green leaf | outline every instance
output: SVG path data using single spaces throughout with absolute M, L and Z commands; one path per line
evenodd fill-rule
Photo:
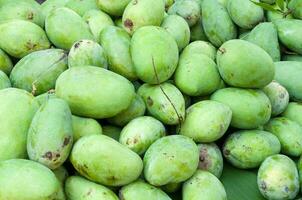
M 276 8 L 274 8 L 274 6 L 269 4 L 258 2 L 257 2 L 250 0 L 250 1 L 259 6 L 268 11 L 277 12 L 278 12 Z
M 284 0 L 276 0 L 276 3 L 279 8 L 283 11 L 284 11 L 284 4 L 285 4 Z

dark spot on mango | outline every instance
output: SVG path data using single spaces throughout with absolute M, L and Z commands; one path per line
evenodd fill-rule
M 218 51 L 223 54 L 226 53 L 226 49 L 224 48 L 219 48 Z
M 138 0 L 135 0 L 131 3 L 134 5 L 136 5 L 138 2 Z
M 35 15 L 31 12 L 29 12 L 27 18 L 28 20 L 32 20 L 34 16 Z
M 134 25 L 132 21 L 133 20 L 127 19 L 126 19 L 124 23 L 124 26 L 129 29 L 132 30 Z
M 265 182 L 263 180 L 260 184 L 260 187 L 264 192 L 267 188 L 267 186 Z
M 30 39 L 28 42 L 27 40 L 26 47 L 28 50 L 32 50 L 36 48 L 37 46 L 37 44 L 32 43 Z
M 81 45 L 79 44 L 83 41 L 78 41 L 80 42 L 75 43 L 74 47 L 75 45 L 75 48 L 77 48 Z
M 92 193 L 92 189 L 89 189 L 89 190 L 86 195 L 87 196 L 88 196 Z
M 70 135 L 69 137 L 64 138 L 64 141 L 62 147 L 64 147 L 68 145 L 71 139 Z
M 230 154 L 230 150 L 226 149 L 225 150 L 224 148 L 223 153 L 225 156 L 229 156 Z
M 153 106 L 153 101 L 151 97 L 149 95 L 147 98 L 147 103 L 149 106 Z
M 45 153 L 42 157 L 48 159 L 48 160 L 52 160 L 53 156 L 52 152 L 49 151 Z

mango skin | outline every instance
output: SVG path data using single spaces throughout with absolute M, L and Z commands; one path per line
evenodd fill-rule
M 197 147 L 195 143 L 189 138 L 185 136 L 179 135 L 171 135 L 159 139 L 149 147 L 144 156 L 144 175 L 146 180 L 151 184 L 155 186 L 162 186 L 171 183 L 178 183 L 186 180 L 193 175 L 198 166 L 199 158 L 199 152 Z
M 139 199 L 152 200 L 156 199 L 165 200 L 172 200 L 171 198 L 160 189 L 153 186 L 140 180 L 137 181 L 132 183 L 122 188 L 119 193 L 120 199 L 127 200 Z
M 122 129 L 119 140 L 120 143 L 126 146 L 133 151 L 140 155 L 142 155 L 149 147 L 153 143 L 158 139 L 165 136 L 166 135 L 166 131 L 164 125 L 159 121 L 152 117 L 148 116 L 143 116 L 132 120 Z
M 141 173 L 143 169 L 143 163 L 140 157 L 135 153 L 129 149 L 108 136 L 102 135 L 89 135 L 81 138 L 75 143 L 71 153 L 70 160 L 74 167 L 80 174 L 88 179 L 101 184 L 109 186 L 122 186 L 130 183 L 137 179 Z
M 80 138 L 87 135 L 102 134 L 102 128 L 100 124 L 94 119 L 90 118 L 86 118 L 80 117 L 73 115 L 72 118 L 73 137 L 73 139 L 74 143 L 75 142 Z
M 268 199 L 294 199 L 299 191 L 299 177 L 297 169 L 295 163 L 288 157 L 284 155 L 278 154 L 279 155 L 274 155 L 267 158 L 265 160 L 261 165 L 258 171 L 257 179 L 258 187 L 263 196 Z
M 177 66 L 179 56 L 178 55 L 178 49 L 176 41 L 174 39 L 167 31 L 160 27 L 151 26 L 143 27 L 136 31 L 132 38 L 130 47 L 132 58 L 134 64 L 134 68 L 138 77 L 143 81 L 147 83 L 154 84 L 158 84 L 163 82 L 167 80 L 171 77 L 175 70 Z
M 265 94 L 265 93 L 260 90 L 247 89 L 233 88 L 225 88 L 217 91 L 211 96 L 211 100 L 217 101 L 229 106 L 232 111 L 232 117 L 231 126 L 236 128 L 243 129 L 253 129 L 257 128 L 262 125 L 266 124 L 269 120 L 271 115 L 271 104 L 269 98 Z
M 44 14 L 44 18 L 45 17 L 51 12 L 57 8 L 64 7 L 69 0 L 48 0 L 44 1 L 41 5 L 41 7 L 42 13 Z
M 200 41 L 198 40 L 204 41 L 208 41 L 208 39 L 206 35 L 204 30 L 203 25 L 201 18 L 200 19 L 194 26 L 190 27 L 190 40 L 191 42 L 196 41 Z
M 301 127 L 302 125 L 302 104 L 298 102 L 290 102 L 287 107 L 285 111 L 282 114 L 282 116 L 287 118 L 300 124 Z
M 131 35 L 138 29 L 141 27 L 146 26 L 160 26 L 160 25 L 164 18 L 165 7 L 164 2 L 163 0 L 155 0 L 151 1 L 147 0 L 139 0 L 141 1 L 132 0 L 126 7 L 123 14 L 122 18 L 123 24 L 124 29 Z
M 205 100 L 194 104 L 189 107 L 186 111 L 186 118 L 183 122 L 180 127 L 180 134 L 192 138 L 196 142 L 212 142 L 217 140 L 223 136 L 227 130 L 230 124 L 232 117 L 232 112 L 230 107 L 219 102 L 209 100 Z
M 11 83 L 7 75 L 2 71 L 0 71 L 0 90 L 3 89 L 11 87 Z
M 195 42 L 191 42 L 188 46 L 186 46 L 182 53 L 183 54 L 195 54 L 200 55 L 200 54 L 208 56 L 210 58 L 215 61 L 216 59 L 216 54 L 217 50 L 216 49 L 210 42 L 204 41 L 193 41 Z
M 232 21 L 228 13 L 226 8 L 216 0 L 203 0 L 202 7 L 202 21 L 203 27 L 207 37 L 212 44 L 217 47 L 219 47 L 225 42 L 229 40 L 233 39 L 237 37 L 237 29 L 235 25 Z
M 295 0 L 291 1 L 288 5 L 288 8 L 292 10 L 292 15 L 297 19 L 302 19 L 302 1 L 300 0 Z
M 45 29 L 48 37 L 53 44 L 57 47 L 62 49 L 69 50 L 75 42 L 84 39 L 93 40 L 94 38 L 90 31 L 89 26 L 85 22 L 77 13 L 72 10 L 68 8 L 62 7 L 63 8 L 58 8 L 54 10 L 46 17 L 45 22 Z
M 131 57 L 130 50 L 131 39 L 127 32 L 121 28 L 113 26 L 109 26 L 105 28 L 104 29 L 100 35 L 100 42 L 102 46 L 107 54 L 109 69 L 110 70 L 123 76 L 130 80 L 136 80 L 137 78 L 133 62 Z
M 69 200 L 81 200 L 90 199 L 109 200 L 119 200 L 115 193 L 109 189 L 104 186 L 95 183 L 85 179 L 79 176 L 70 176 L 66 181 L 65 186 L 66 196 L 67 196 Z
M 302 62 L 302 55 L 283 55 L 282 57 L 282 61 L 297 61 Z
M 184 98 L 179 89 L 170 83 L 166 82 L 159 85 L 144 84 L 139 88 L 137 92 L 143 99 L 146 105 L 147 110 L 151 115 L 165 124 L 171 125 L 175 125 L 180 123 L 185 117 L 185 103 Z M 168 99 L 162 91 L 162 88 L 166 94 L 170 98 Z M 173 104 L 172 106 L 171 101 Z
M 302 153 L 302 127 L 296 122 L 291 120 L 284 117 L 279 117 L 271 119 L 264 127 L 264 130 L 268 131 L 272 133 L 277 136 L 281 144 L 281 152 L 284 154 L 291 156 L 300 156 Z
M 64 166 L 60 166 L 59 168 L 52 170 L 56 177 L 63 186 L 65 182 L 65 181 L 68 177 L 69 175 L 67 170 Z
M 36 101 L 36 102 L 39 106 L 39 107 L 47 101 L 48 101 L 48 99 L 52 98 L 56 98 L 56 96 L 54 92 L 54 90 L 51 90 L 47 92 L 37 96 L 35 96 L 34 101 Z
M 302 99 L 302 81 L 300 77 L 301 77 L 302 73 L 302 62 L 294 61 L 282 61 L 280 62 L 276 62 L 275 65 L 275 72 L 276 70 L 275 76 L 275 80 L 281 84 L 282 86 L 286 88 L 289 94 L 291 100 L 297 101 L 301 101 Z
M 86 1 L 78 0 L 68 0 L 64 7 L 66 7 L 73 10 L 74 11 L 81 16 L 83 16 L 85 12 L 90 10 L 97 9 L 98 9 L 97 5 L 95 0 L 84 0 Z
M 55 83 L 60 74 L 67 69 L 67 55 L 63 50 L 59 49 L 48 49 L 34 52 L 22 58 L 15 66 L 12 71 L 10 75 L 10 79 L 13 86 L 14 87 L 20 88 L 28 91 L 35 95 L 38 95 L 46 92 L 51 89 L 55 88 Z
M 289 95 L 286 89 L 276 81 L 272 81 L 271 83 L 263 88 L 264 93 L 267 95 L 270 100 L 272 107 L 272 116 L 276 116 L 280 114 L 286 109 L 289 102 Z
M 11 60 L 7 54 L 2 50 L 0 48 L 0 70 L 7 74 L 8 75 L 9 75 L 13 67 L 13 64 Z
M 69 52 L 68 57 L 68 66 L 71 67 L 81 66 L 88 65 L 105 68 L 107 68 L 107 57 L 105 52 L 103 48 L 97 43 L 91 40 L 81 40 L 73 44 L 73 45 Z
M 34 97 L 29 93 L 23 90 L 14 88 L 8 88 L 6 89 L 0 90 L 0 110 L 2 114 L 0 118 L 0 125 L 1 129 L 0 140 L 0 161 L 16 158 L 23 158 L 27 157 L 26 146 L 27 134 L 30 124 L 35 113 L 38 109 L 38 104 L 34 101 Z
M 0 182 L 1 186 L 0 191 L 0 199 L 19 200 L 51 200 L 55 199 L 62 200 L 64 199 L 57 198 L 57 194 L 60 187 L 60 184 L 56 177 L 52 171 L 46 167 L 36 162 L 28 160 L 18 159 L 13 159 L 9 160 L 0 162 Z
M 37 25 L 28 21 L 20 20 L 10 20 L 0 24 L 0 38 L 2 38 L 0 41 L 0 48 L 12 57 L 21 58 L 27 55 L 32 52 L 49 48 L 50 44 L 48 39 L 43 29 Z
M 161 187 L 162 190 L 168 193 L 173 193 L 179 190 L 182 185 L 182 183 L 171 183 L 166 185 L 165 185 Z
M 119 141 L 120 134 L 122 130 L 121 128 L 116 126 L 110 125 L 104 125 L 106 126 L 102 126 L 102 133 L 107 136 L 112 138 L 113 139 L 117 141 Z
M 129 107 L 135 95 L 134 88 L 130 81 L 119 75 L 99 67 L 86 66 L 80 67 L 70 68 L 61 74 L 57 80 L 56 85 L 56 95 L 61 98 L 67 101 L 73 114 L 80 116 L 100 119 L 101 118 L 105 118 L 112 117 Z
M 246 130 L 244 131 L 238 131 L 229 135 L 225 142 L 223 146 L 223 153 L 225 158 L 233 165 L 238 168 L 244 169 L 248 169 L 257 167 L 269 156 L 280 153 L 281 147 L 278 137 L 269 132 L 258 130 Z
M 122 16 L 123 13 L 126 7 L 131 0 L 109 0 L 111 1 L 105 0 L 96 0 L 96 2 L 99 8 L 105 12 L 111 15 L 116 16 Z
M 266 20 L 269 22 L 273 22 L 277 20 L 285 18 L 288 19 L 293 19 L 293 18 L 292 14 L 285 15 L 287 16 L 285 17 L 282 13 L 270 11 L 266 11 Z M 284 2 L 284 11 L 287 12 L 288 12 L 288 8 L 287 8 L 288 6 L 286 2 Z M 272 5 L 274 9 L 278 9 L 279 8 L 277 4 L 274 4 Z
M 206 171 L 201 170 L 197 170 L 193 176 L 183 184 L 182 193 L 182 199 L 185 200 L 214 200 L 212 199 L 219 200 L 227 200 L 227 195 L 223 185 L 222 184 L 217 177 L 216 177 L 212 174 Z

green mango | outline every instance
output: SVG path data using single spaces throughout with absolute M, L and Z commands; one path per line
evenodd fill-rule
M 178 183 L 186 180 L 191 177 L 194 173 L 198 166 L 199 158 L 199 152 L 196 144 L 190 138 L 180 135 L 171 135 L 159 139 L 150 146 L 146 152 L 144 156 L 144 175 L 146 180 L 151 184 L 155 186 L 162 186 L 171 183 Z
M 274 23 L 277 29 L 280 42 L 289 49 L 299 54 L 302 54 L 302 38 L 300 37 L 302 33 L 302 22 L 301 20 L 291 19 L 282 19 L 274 21 Z
M 146 26 L 160 26 L 164 18 L 165 8 L 164 1 L 162 0 L 141 0 L 139 1 L 135 0 L 131 0 L 131 1 L 127 6 L 124 11 L 122 18 L 123 24 L 124 29 L 130 34 L 132 35 L 135 31 L 141 27 Z
M 113 139 L 107 136 L 103 135 L 91 135 L 80 138 L 75 144 L 72 150 L 70 158 L 71 162 L 76 170 L 83 176 L 97 183 L 109 186 L 122 186 L 130 183 L 137 179 L 141 173 L 143 169 L 143 163 L 140 157 L 135 153 L 123 145 L 119 143 Z
M 104 125 L 106 126 L 102 126 L 102 134 L 107 135 L 105 136 L 112 137 L 110 138 L 117 140 L 115 141 L 119 141 L 120 135 L 120 134 L 122 130 L 120 127 L 109 125 Z
M 13 67 L 13 64 L 10 58 L 5 52 L 0 49 L 0 70 L 7 74 L 8 75 L 9 75 Z
M 68 55 L 68 66 L 70 67 L 74 67 L 88 65 L 105 68 L 107 68 L 107 57 L 105 52 L 102 46 L 101 47 L 98 43 L 91 40 L 81 40 L 72 45 Z
M 179 124 L 185 117 L 185 103 L 184 98 L 181 92 L 171 83 L 166 82 L 159 85 L 144 84 L 138 89 L 138 93 L 143 99 L 146 105 L 148 112 L 157 119 L 164 123 L 164 124 L 173 125 Z
M 73 115 L 72 118 L 73 136 L 74 143 L 75 142 L 80 138 L 87 135 L 102 134 L 102 128 L 100 124 L 94 119 L 90 118 L 86 118 L 80 117 Z
M 223 185 L 216 176 L 206 171 L 201 170 L 197 170 L 193 176 L 183 184 L 182 193 L 182 199 L 185 200 L 227 200 L 227 195 Z
M 302 182 L 302 157 L 300 157 L 298 161 L 297 166 L 299 177 L 300 186 L 300 190 L 302 190 L 301 186 Z
M 289 12 L 288 7 L 286 4 L 286 2 L 284 2 L 284 10 L 283 12 L 288 14 L 284 15 L 284 14 L 280 12 L 270 11 L 266 11 L 266 20 L 269 22 L 274 22 L 275 20 L 287 18 L 288 19 L 293 19 L 293 17 L 291 13 Z M 278 5 L 276 4 L 272 4 L 274 5 L 271 5 L 273 9 L 280 9 Z
M 183 183 L 172 183 L 165 185 L 161 187 L 162 190 L 168 193 L 174 193 L 176 192 L 181 188 L 182 184 Z
M 165 136 L 166 135 L 166 131 L 164 125 L 159 121 L 152 117 L 148 116 L 143 116 L 132 120 L 123 128 L 120 134 L 119 142 L 138 154 L 141 155 L 145 153 L 145 152 L 149 147 L 153 143 L 160 138 Z
M 189 107 L 186 111 L 186 118 L 180 126 L 180 130 L 179 133 L 186 136 L 192 138 L 196 142 L 213 142 L 217 140 L 223 136 L 227 130 L 230 124 L 232 117 L 232 111 L 228 106 L 218 102 L 209 100 L 205 100 L 194 104 Z
M 23 90 L 14 88 L 9 88 L 0 90 L 0 109 L 1 113 L 0 120 L 0 126 L 1 130 L 0 139 L 0 161 L 5 160 L 16 158 L 26 158 L 27 155 L 26 148 L 27 133 L 31 122 L 34 115 L 38 108 L 38 105 L 31 94 Z
M 181 17 L 177 15 L 170 15 L 166 17 L 165 17 L 161 25 L 161 27 L 162 27 L 168 31 L 173 37 L 177 43 L 179 51 L 180 51 L 189 44 L 190 40 L 190 29 L 186 21 Z
M 143 100 L 140 96 L 136 94 L 136 95 L 129 107 L 125 110 L 117 114 L 117 115 L 113 117 L 108 119 L 109 122 L 115 125 L 120 126 L 125 126 L 127 123 L 136 118 L 144 115 L 145 114 L 146 106 Z
M 117 18 L 117 20 L 116 18 L 114 22 L 115 26 L 116 26 L 120 28 L 123 28 L 123 25 L 122 18 Z
M 64 166 L 60 166 L 60 167 L 53 170 L 52 170 L 56 177 L 63 186 L 64 184 L 66 179 L 68 178 L 69 174 L 67 170 Z
M 232 117 L 231 126 L 236 128 L 243 129 L 253 129 L 257 128 L 262 125 L 266 124 L 269 120 L 271 115 L 271 104 L 269 98 L 265 94 L 265 93 L 260 90 L 247 89 L 233 88 L 225 88 L 217 91 L 211 96 L 211 100 L 217 101 L 229 106 L 232 111 Z
M 58 197 L 58 192 L 60 189 L 60 184 L 56 177 L 52 171 L 46 167 L 36 162 L 28 160 L 18 159 L 13 159 L 9 160 L 0 162 L 0 199 L 6 200 L 55 200 L 64 200 Z
M 280 61 L 280 49 L 279 44 L 277 31 L 275 27 L 272 23 L 268 22 L 264 23 L 261 23 L 254 28 L 248 35 L 248 36 L 244 38 L 246 40 L 257 45 L 263 49 L 270 55 L 274 62 Z
M 56 47 L 64 49 L 69 50 L 75 42 L 84 39 L 92 40 L 94 39 L 93 35 L 90 31 L 89 27 L 81 17 L 77 13 L 72 10 L 68 8 L 62 7 L 63 8 L 58 8 L 54 10 L 46 17 L 45 22 L 45 28 L 47 35 L 50 40 Z
M 137 78 L 130 52 L 130 49 L 131 39 L 127 32 L 121 28 L 113 26 L 108 26 L 101 32 L 100 37 L 101 45 L 102 45 L 107 55 L 108 62 L 109 66 L 109 70 L 110 70 L 123 76 L 130 80 L 136 80 Z
M 21 58 L 27 55 L 32 52 L 49 48 L 50 44 L 46 35 L 43 29 L 37 25 L 31 22 L 23 20 L 10 20 L 0 24 L 0 48 L 12 57 Z
M 173 5 L 175 0 L 164 0 L 165 4 L 165 9 L 166 11 Z
M 302 1 L 300 0 L 293 0 L 289 2 L 288 7 L 291 11 L 292 9 L 292 13 L 293 17 L 295 17 L 297 19 L 302 19 Z
M 223 168 L 223 159 L 222 154 L 218 146 L 214 143 L 207 143 L 209 144 L 203 143 L 205 144 L 198 144 L 199 152 L 199 164 L 198 168 L 209 172 L 216 176 L 218 178 L 221 176 Z
M 264 130 L 268 131 L 272 133 L 277 136 L 281 144 L 281 152 L 284 154 L 291 156 L 300 156 L 302 153 L 302 127 L 296 122 L 291 120 L 284 117 L 277 117 L 279 118 L 274 118 L 269 121 L 264 127 Z
M 242 40 L 231 40 L 223 44 L 219 49 L 217 53 L 217 63 L 220 74 L 225 82 L 229 85 L 237 87 L 246 88 L 261 88 L 267 85 L 273 80 L 275 72 L 273 60 L 267 52 L 260 47 L 250 42 Z
M 56 85 L 56 95 L 61 98 L 67 101 L 73 114 L 80 116 L 94 118 L 105 118 L 112 117 L 129 107 L 135 95 L 134 88 L 130 81 L 119 75 L 102 68 L 89 66 L 78 67 L 70 68 L 61 74 L 57 80 Z
M 3 89 L 11 87 L 11 83 L 8 77 L 4 72 L 0 70 L 0 90 Z
M 284 155 L 278 154 L 279 155 L 274 155 L 267 158 L 265 160 L 261 165 L 258 172 L 257 179 L 258 187 L 262 195 L 267 199 L 294 199 L 299 191 L 299 177 L 297 169 L 295 163 L 288 157 Z
M 275 76 L 275 80 L 287 89 L 288 92 L 291 100 L 302 101 L 302 78 L 301 80 L 302 72 L 302 62 L 294 61 L 283 61 L 279 62 L 275 62 L 275 70 L 276 71 Z
M 35 100 L 39 106 L 39 107 L 47 101 L 48 101 L 48 99 L 52 98 L 56 98 L 56 96 L 54 92 L 56 91 L 53 90 L 51 90 L 47 92 L 37 96 L 34 98 L 34 102 Z
M 50 12 L 51 13 L 54 10 L 61 7 L 64 7 L 69 0 L 48 0 L 44 1 L 41 5 L 41 7 L 42 13 L 43 13 L 46 18 Z
M 67 55 L 63 50 L 59 49 L 48 49 L 34 52 L 29 54 L 21 59 L 15 66 L 12 71 L 10 75 L 10 79 L 13 87 L 20 88 L 28 91 L 35 95 L 38 95 L 46 92 L 51 89 L 55 88 L 55 83 L 60 74 L 67 69 Z
M 216 59 L 216 54 L 217 50 L 216 49 L 211 43 L 204 41 L 196 41 L 192 42 L 187 46 L 186 47 L 182 52 L 183 56 L 185 54 L 189 54 L 188 57 L 191 53 L 192 54 L 200 55 L 200 54 L 208 56 L 210 58 L 215 61 Z
M 203 26 L 202 20 L 200 19 L 194 26 L 190 27 L 190 41 L 192 41 L 192 42 L 201 40 L 202 41 L 208 41 L 208 39 L 205 33 Z
M 282 114 L 282 116 L 287 118 L 291 120 L 296 122 L 302 126 L 302 103 L 296 102 L 290 102 L 287 107 L 285 111 Z
M 302 55 L 283 55 L 282 57 L 282 61 L 297 61 L 302 62 Z
M 80 0 L 68 0 L 64 7 L 66 7 L 73 10 L 74 11 L 81 16 L 83 16 L 85 12 L 90 10 L 97 9 L 98 9 L 98 7 L 95 0 L 84 0 L 86 1 Z
M 132 0 L 109 0 L 111 1 L 105 0 L 96 0 L 96 2 L 99 8 L 105 12 L 113 16 L 122 16 L 124 11 L 126 7 L 130 2 Z
M 259 166 L 267 157 L 279 153 L 281 149 L 280 143 L 277 137 L 273 134 L 269 132 L 258 130 L 247 130 L 243 131 L 240 131 L 230 134 L 223 145 L 223 153 L 225 158 L 234 166 L 238 168 L 245 169 L 255 168 Z
M 289 95 L 286 89 L 276 81 L 274 81 L 270 83 L 270 84 L 263 88 L 264 93 L 267 95 L 270 100 L 272 107 L 272 116 L 276 116 L 280 114 L 286 109 L 289 102 Z
M 203 0 L 202 7 L 202 22 L 205 33 L 207 37 L 212 44 L 217 47 L 221 46 L 223 43 L 229 40 L 233 39 L 237 37 L 237 29 L 235 25 L 229 15 L 226 8 L 216 0 Z
M 104 186 L 95 183 L 85 179 L 79 176 L 70 176 L 66 181 L 65 186 L 66 196 L 67 196 L 69 200 L 85 200 L 89 199 L 94 200 L 92 199 L 105 200 L 119 200 L 119 199 L 114 192 Z
M 126 186 L 122 187 L 119 193 L 120 198 L 124 200 L 132 200 L 137 199 L 152 200 L 172 200 L 171 198 L 160 189 L 153 186 L 140 180 L 138 180 Z

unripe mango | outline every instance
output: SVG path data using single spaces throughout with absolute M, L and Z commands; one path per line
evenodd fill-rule
M 198 40 L 204 41 L 208 41 L 208 39 L 205 33 L 203 26 L 202 20 L 200 19 L 194 26 L 190 27 L 190 41 L 200 41 Z
M 290 102 L 287 107 L 285 111 L 282 114 L 282 116 L 287 118 L 300 124 L 301 127 L 302 125 L 302 104 L 298 102 Z
M 11 60 L 7 54 L 2 50 L 0 48 L 0 70 L 7 74 L 8 75 L 9 75 L 13 67 L 13 64 Z
M 97 9 L 98 9 L 97 5 L 95 0 L 68 0 L 64 7 L 66 7 L 73 10 L 74 11 L 81 16 L 83 16 L 85 12 L 90 10 Z
M 120 127 L 110 125 L 106 125 L 102 127 L 102 132 L 103 134 L 116 140 L 117 141 L 119 141 L 120 134 L 122 130 Z
M 121 16 L 123 13 L 126 7 L 131 0 L 109 0 L 111 1 L 105 0 L 96 0 L 96 2 L 99 8 L 105 12 L 111 15 L 116 16 Z
M 199 54 L 205 55 L 212 59 L 213 61 L 216 60 L 216 55 L 217 51 L 215 47 L 209 42 L 203 41 L 195 41 L 193 42 L 192 42 L 187 46 L 186 47 L 182 52 L 183 56 L 185 54 L 194 54 L 201 55 Z
M 100 124 L 94 119 L 90 118 L 86 118 L 80 117 L 73 115 L 72 118 L 73 136 L 73 138 L 74 142 L 78 140 L 80 138 L 87 135 L 102 134 L 102 128 Z
M 302 19 L 302 1 L 300 0 L 293 0 L 289 2 L 288 7 L 291 11 L 292 9 L 292 15 L 297 19 Z
M 297 55 L 299 54 L 295 55 L 283 55 L 282 57 L 282 61 L 297 61 L 302 62 L 302 55 Z
M 69 0 L 48 0 L 44 1 L 41 5 L 42 12 L 44 15 L 44 17 L 48 16 L 48 14 L 57 8 L 64 7 Z
M 0 71 L 0 90 L 2 89 L 11 87 L 11 84 L 9 79 L 6 74 L 2 71 Z

